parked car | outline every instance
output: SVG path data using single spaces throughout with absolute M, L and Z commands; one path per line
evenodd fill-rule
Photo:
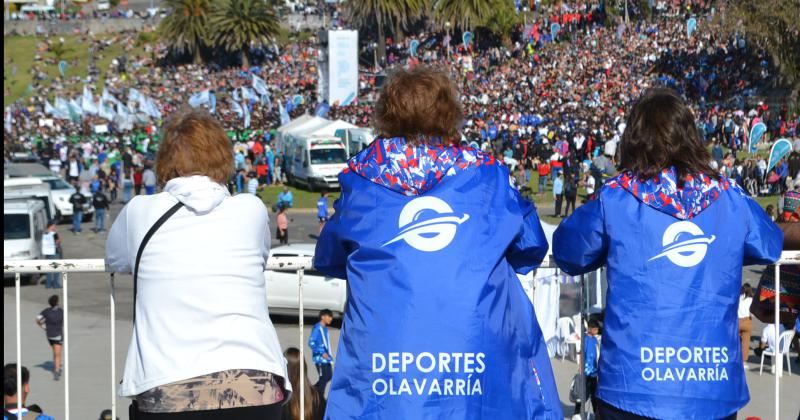
M 326 276 L 320 272 L 312 269 L 304 271 L 303 284 L 304 310 L 305 316 L 317 316 L 319 311 L 323 309 L 330 309 L 337 317 L 341 317 L 344 311 L 347 293 L 346 281 Z M 264 272 L 267 288 L 267 301 L 270 313 L 275 314 L 293 315 L 298 313 L 299 305 L 298 274 L 292 270 L 268 270 Z M 313 257 L 315 249 L 315 244 L 293 244 L 276 247 L 270 250 L 270 258 L 277 257 Z
M 36 177 L 51 177 L 55 174 L 43 165 L 39 163 L 28 163 L 8 163 L 4 165 L 4 178 Z
M 54 204 L 56 208 L 56 213 L 55 220 L 61 221 L 72 217 L 73 211 L 73 207 L 69 200 L 76 188 L 61 178 L 50 176 L 41 179 L 50 186 Z M 87 191 L 81 191 L 86 199 L 84 206 L 84 221 L 91 221 L 94 211 L 92 204 L 92 194 Z

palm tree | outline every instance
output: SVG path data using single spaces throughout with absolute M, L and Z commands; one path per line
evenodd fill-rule
M 480 25 L 484 24 L 491 15 L 493 10 L 501 6 L 500 3 L 511 1 L 509 0 L 436 0 L 433 7 L 435 19 L 443 25 L 447 23 L 459 27 L 463 30 L 468 30 Z
M 280 29 L 277 17 L 273 6 L 261 0 L 217 0 L 212 7 L 211 15 L 209 23 L 212 29 L 211 38 L 213 45 L 224 49 L 229 52 L 242 52 L 242 66 L 249 67 L 250 60 L 250 45 L 258 43 L 267 43 L 279 33 Z
M 386 27 L 394 25 L 394 30 L 399 32 L 401 27 L 405 27 L 410 20 L 420 17 L 427 8 L 428 0 L 349 0 L 345 3 L 346 13 L 352 22 L 359 26 L 364 26 L 374 22 L 377 26 L 378 59 L 384 59 L 386 52 Z
M 170 48 L 179 52 L 186 52 L 192 54 L 194 63 L 201 63 L 200 49 L 206 44 L 208 33 L 208 16 L 210 5 L 210 0 L 165 0 L 165 8 L 171 9 L 171 13 L 162 20 L 159 26 L 159 30 L 162 39 L 166 40 Z

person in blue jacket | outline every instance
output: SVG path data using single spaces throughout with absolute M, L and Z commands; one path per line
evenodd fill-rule
M 512 185 L 508 170 L 492 157 L 474 149 L 458 146 L 462 110 L 455 85 L 444 72 L 416 66 L 412 71 L 398 70 L 385 83 L 376 107 L 375 124 L 381 136 L 348 162 L 349 166 L 339 177 L 342 192 L 316 246 L 314 266 L 324 274 L 348 280 L 348 297 L 327 410 L 326 419 L 488 419 L 562 419 L 562 411 L 544 341 L 532 307 L 516 275 L 536 269 L 549 249 L 533 203 L 523 199 Z
M 314 385 L 321 396 L 324 396 L 326 388 L 332 377 L 332 370 L 333 358 L 330 343 L 330 339 L 328 327 L 333 320 L 333 314 L 331 310 L 327 309 L 322 309 L 319 314 L 319 321 L 313 328 L 308 341 L 308 345 L 312 352 L 312 359 L 317 369 L 318 375 L 318 382 Z
M 711 156 L 700 140 L 692 113 L 679 96 L 670 89 L 660 88 L 645 91 L 632 108 L 619 147 L 621 173 L 607 181 L 594 198 L 560 224 L 553 237 L 553 254 L 558 266 L 570 275 L 579 275 L 607 265 L 608 291 L 601 351 L 597 397 L 600 401 L 600 418 L 715 419 L 732 418 L 749 400 L 737 330 L 737 312 L 743 265 L 775 263 L 781 256 L 783 234 L 756 202 L 735 184 L 710 168 Z

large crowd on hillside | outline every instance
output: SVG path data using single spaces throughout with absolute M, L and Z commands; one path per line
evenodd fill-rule
M 160 119 L 189 103 L 190 96 L 207 91 L 211 98 L 203 103 L 222 121 L 232 139 L 251 146 L 255 141 L 269 146 L 281 122 L 308 112 L 368 127 L 383 73 L 395 66 L 411 66 L 421 63 L 447 68 L 459 82 L 466 115 L 461 140 L 500 157 L 529 181 L 533 169 L 555 181 L 562 169 L 570 182 L 587 186 L 612 170 L 616 144 L 625 126 L 625 106 L 645 88 L 657 85 L 670 85 L 690 100 L 700 123 L 698 128 L 706 141 L 721 144 L 722 156 L 714 156 L 720 169 L 734 177 L 742 175 L 746 162 L 736 160 L 732 153 L 746 147 L 751 126 L 760 121 L 767 125 L 766 139 L 797 138 L 798 115 L 784 104 L 769 106 L 756 100 L 769 87 L 775 72 L 765 52 L 741 38 L 719 38 L 710 27 L 715 10 L 701 1 L 672 3 L 655 1 L 654 18 L 649 22 L 641 18 L 642 10 L 630 9 L 631 23 L 603 24 L 613 20 L 601 2 L 561 2 L 561 9 L 541 7 L 525 26 L 520 26 L 504 44 L 485 34 L 466 46 L 453 34 L 427 32 L 399 41 L 388 38 L 386 62 L 369 65 L 373 60 L 361 60 L 358 101 L 347 106 L 319 103 L 320 54 L 314 37 L 282 46 L 271 44 L 252 49 L 250 67 L 169 63 L 168 48 L 156 42 L 145 43 L 143 54 L 134 48 L 142 38 L 139 33 L 122 33 L 107 39 L 84 33 L 79 40 L 91 50 L 87 77 L 52 77 L 45 69 L 60 65 L 48 53 L 60 39 L 51 36 L 41 41 L 31 73 L 34 80 L 25 97 L 5 108 L 5 153 L 29 151 L 45 156 L 66 155 L 61 149 L 76 149 L 85 159 L 129 146 L 145 160 L 157 148 Z M 113 59 L 107 69 L 96 65 L 112 44 L 121 44 L 125 53 Z M 89 94 L 95 107 L 109 112 L 81 112 L 81 96 Z M 687 34 L 687 18 L 696 17 L 697 27 L 693 34 Z M 72 97 L 79 114 L 59 110 L 58 101 L 69 110 Z M 415 56 L 409 53 L 412 40 L 420 42 Z M 346 22 L 336 18 L 331 24 L 345 26 Z M 552 33 L 552 23 L 559 23 L 559 31 Z M 257 89 L 254 80 L 265 81 Z M 16 71 L 14 62 L 5 65 Z

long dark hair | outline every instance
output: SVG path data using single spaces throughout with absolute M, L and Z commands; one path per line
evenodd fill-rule
M 703 144 L 696 126 L 694 115 L 682 99 L 674 90 L 667 88 L 653 88 L 645 91 L 634 104 L 628 117 L 626 127 L 619 144 L 620 160 L 620 169 L 632 171 L 639 179 L 651 179 L 664 169 L 674 167 L 677 173 L 679 184 L 683 184 L 687 176 L 702 174 L 718 179 L 720 175 L 710 166 L 711 158 L 710 154 Z
M 741 286 L 740 293 L 740 294 L 745 296 L 746 298 L 750 298 L 754 297 L 754 291 L 752 287 L 749 283 L 745 283 Z
M 299 420 L 311 420 L 317 417 L 313 407 L 318 406 L 321 397 L 315 388 L 311 384 L 307 374 L 307 366 L 304 360 L 302 362 L 304 367 L 305 409 L 304 411 L 305 419 L 300 419 L 300 364 L 301 362 L 299 349 L 290 346 L 284 353 L 287 363 L 288 373 L 293 392 L 290 400 L 288 404 L 292 419 Z

